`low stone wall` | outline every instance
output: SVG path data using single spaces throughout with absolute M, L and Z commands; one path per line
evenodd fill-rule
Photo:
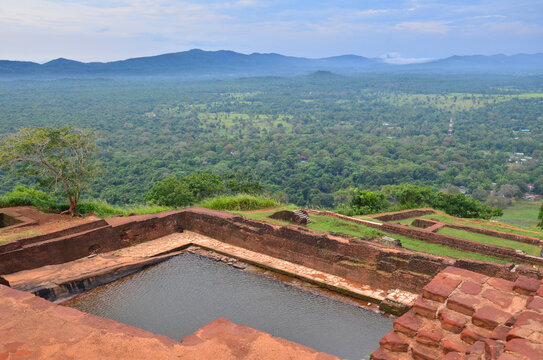
M 6 274 L 35 268 L 47 265 L 58 264 L 74 260 L 94 254 L 116 250 L 134 244 L 154 239 L 178 231 L 182 231 L 179 211 L 153 215 L 137 216 L 111 220 L 99 223 L 105 226 L 84 231 L 79 227 L 72 231 L 81 231 L 74 233 L 68 229 L 65 230 L 71 234 L 50 239 L 46 238 L 38 242 L 25 239 L 4 245 L 4 252 L 0 254 L 0 274 Z
M 436 225 L 440 223 L 439 222 L 432 220 L 418 218 L 414 220 L 411 225 L 416 227 L 426 229 Z
M 432 210 L 428 209 L 416 209 L 412 210 L 401 211 L 393 213 L 387 214 L 381 216 L 375 217 L 375 219 L 386 222 L 395 221 L 416 217 L 422 216 L 436 213 Z
M 106 221 L 102 219 L 98 219 L 98 220 L 85 223 L 57 231 L 52 232 L 41 235 L 34 236 L 12 241 L 4 244 L 0 245 L 0 254 L 16 250 L 28 245 L 66 236 L 79 233 L 106 226 L 108 225 Z

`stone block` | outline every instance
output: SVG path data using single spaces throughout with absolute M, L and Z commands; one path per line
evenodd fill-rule
M 464 328 L 468 322 L 468 318 L 464 315 L 458 313 L 458 312 L 447 309 L 442 309 L 439 313 L 439 318 L 441 322 L 441 327 L 445 330 L 451 332 L 455 334 L 459 334 Z
M 457 267 L 449 266 L 442 271 L 441 274 L 446 274 L 455 275 L 463 279 L 469 279 L 474 282 L 482 284 L 486 282 L 489 278 L 488 276 L 484 275 L 471 271 L 463 269 Z
M 418 297 L 413 306 L 414 313 L 423 317 L 430 319 L 436 319 L 438 307 L 437 304 L 430 300 L 422 298 L 423 297 Z
M 409 348 L 409 343 L 393 330 L 391 330 L 380 340 L 379 344 L 384 348 L 393 352 L 407 352 Z
M 513 294 L 507 293 L 506 293 L 502 291 L 491 289 L 485 289 L 487 290 L 483 291 L 482 296 L 501 308 L 506 308 L 510 306 L 513 300 L 514 296 Z
M 513 292 L 514 282 L 499 278 L 490 278 L 487 282 L 487 284 L 498 290 L 506 292 Z
M 514 285 L 514 291 L 520 294 L 525 295 L 530 295 L 535 292 L 539 289 L 540 283 L 538 279 L 533 278 L 525 276 L 519 276 L 515 282 Z
M 417 334 L 416 341 L 419 343 L 429 346 L 433 347 L 437 347 L 439 346 L 442 339 L 443 335 L 440 329 L 436 329 L 432 330 L 423 330 L 419 331 L 418 336 Z
M 440 355 L 442 354 L 434 348 L 433 348 L 419 344 L 416 344 L 412 349 L 412 356 L 414 360 L 434 360 L 439 359 Z
M 423 322 L 418 318 L 411 311 L 393 321 L 393 329 L 409 337 L 415 337 L 419 330 Z
M 381 348 L 378 348 L 377 350 L 373 352 L 370 356 L 370 360 L 398 360 L 398 357 L 394 355 L 389 353 L 385 350 Z
M 448 278 L 439 274 L 428 284 L 423 288 L 423 297 L 432 300 L 440 302 L 444 302 L 457 287 L 460 284 L 461 280 Z
M 480 300 L 472 296 L 460 293 L 456 293 L 449 298 L 447 302 L 447 308 L 461 313 L 470 316 L 475 312 L 475 308 L 480 304 Z
M 543 298 L 538 296 L 534 296 L 529 302 L 527 306 L 527 309 L 533 310 L 540 313 L 543 313 Z
M 460 289 L 463 293 L 471 295 L 476 295 L 480 293 L 482 289 L 482 285 L 481 284 L 470 281 L 464 281 L 460 287 Z
M 492 330 L 498 326 L 505 323 L 511 316 L 510 314 L 490 305 L 485 305 L 476 311 L 473 315 L 472 320 L 473 324 L 487 329 Z
M 446 354 L 451 352 L 464 353 L 466 352 L 468 348 L 463 344 L 460 344 L 456 342 L 446 339 L 443 343 L 443 352 Z
M 508 341 L 505 345 L 504 351 L 518 354 L 526 357 L 529 359 L 543 359 L 543 352 L 540 345 L 539 346 L 525 339 L 513 339 Z
M 491 338 L 496 340 L 505 341 L 508 333 L 511 329 L 510 327 L 503 325 L 499 325 L 492 331 Z
M 460 334 L 460 338 L 465 342 L 471 345 L 473 345 L 473 344 L 481 339 L 481 337 L 471 330 L 466 328 Z

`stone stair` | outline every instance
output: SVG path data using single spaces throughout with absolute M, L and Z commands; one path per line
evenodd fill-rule
M 307 224 L 311 223 L 311 219 L 309 218 L 308 214 L 305 210 L 301 209 L 300 209 L 293 211 L 293 214 L 303 220 L 304 223 Z

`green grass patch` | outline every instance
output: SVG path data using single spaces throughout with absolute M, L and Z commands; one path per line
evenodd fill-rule
M 23 238 L 38 235 L 38 231 L 34 230 L 30 230 L 28 231 L 12 234 L 4 235 L 0 235 L 0 244 L 8 243 L 9 242 Z
M 456 229 L 445 227 L 438 230 L 439 235 L 440 234 L 452 236 L 472 241 L 488 244 L 496 245 L 525 251 L 528 255 L 539 256 L 541 251 L 541 247 L 536 245 L 528 244 L 511 240 L 494 237 L 486 235 L 463 230 Z
M 520 229 L 516 229 L 505 226 L 500 226 L 499 222 L 495 220 L 491 220 L 465 221 L 461 219 L 452 217 L 444 214 L 431 214 L 422 217 L 435 220 L 445 223 L 474 227 L 495 230 L 500 231 L 543 239 L 543 232 L 537 230 L 536 228 L 532 229 L 526 229 L 531 231 L 524 231 Z M 517 224 L 516 226 L 521 226 Z
M 512 261 L 498 258 L 473 252 L 464 251 L 437 244 L 430 243 L 420 240 L 408 238 L 404 236 L 393 234 L 389 234 L 387 235 L 393 238 L 400 239 L 404 248 L 414 251 L 427 253 L 440 256 L 446 256 L 458 259 L 471 259 L 481 261 L 486 261 L 505 264 Z
M 216 210 L 223 210 L 246 211 L 263 209 L 281 207 L 280 203 L 272 199 L 264 197 L 243 194 L 232 196 L 219 196 L 206 200 L 199 204 L 199 206 Z
M 494 219 L 496 220 L 510 224 L 529 228 L 531 230 L 542 231 L 536 227 L 538 222 L 537 216 L 538 216 L 540 207 L 543 205 L 543 202 L 540 201 L 536 202 L 528 201 L 524 201 L 518 200 L 508 207 L 503 210 L 503 216 Z
M 247 218 L 259 221 L 271 223 L 277 225 L 285 226 L 289 224 L 289 222 L 280 220 L 272 219 L 268 217 L 278 211 L 285 210 L 295 210 L 299 208 L 295 205 L 284 205 L 265 211 L 248 212 L 244 211 L 229 211 L 235 214 L 243 216 Z
M 137 205 L 117 206 L 111 205 L 104 201 L 83 201 L 78 204 L 78 212 L 83 215 L 93 214 L 100 217 L 111 217 L 120 215 L 127 216 L 134 214 L 140 215 L 141 214 L 151 214 L 169 210 L 171 210 L 171 208 L 155 205 Z
M 352 222 L 332 217 L 314 215 L 316 216 L 310 216 L 311 223 L 307 225 L 308 228 L 317 231 L 328 233 L 339 233 L 352 236 L 367 238 L 374 238 L 384 234 L 381 231 Z

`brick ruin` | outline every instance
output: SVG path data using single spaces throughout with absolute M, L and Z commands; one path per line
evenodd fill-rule
M 543 283 L 537 279 L 520 276 L 514 282 L 452 267 L 442 271 L 425 287 L 411 310 L 394 321 L 393 329 L 380 342 L 380 348 L 371 354 L 371 360 L 433 359 L 453 360 L 470 359 L 528 360 L 543 359 Z
M 60 264 L 91 255 L 115 250 L 185 230 L 196 232 L 229 244 L 338 276 L 356 283 L 365 284 L 380 289 L 398 289 L 422 294 L 411 310 L 395 321 L 394 330 L 381 341 L 381 348 L 372 354 L 374 360 L 403 359 L 441 359 L 460 359 L 464 356 L 475 359 L 495 358 L 493 354 L 501 354 L 500 359 L 527 359 L 519 349 L 528 343 L 535 351 L 540 351 L 538 340 L 543 338 L 538 329 L 542 322 L 535 314 L 540 310 L 542 291 L 539 287 L 543 275 L 539 268 L 527 265 L 500 264 L 466 259 L 455 259 L 427 254 L 384 245 L 373 241 L 347 238 L 317 233 L 298 225 L 279 226 L 248 219 L 237 215 L 195 207 L 176 211 L 170 211 L 152 215 L 132 216 L 93 221 L 56 232 L 14 241 L 0 246 L 0 274 L 8 274 L 52 264 Z M 419 229 L 413 229 L 431 236 L 437 234 Z M 403 230 L 403 226 L 388 224 Z M 495 322 L 488 322 L 495 316 Z M 375 223 L 378 228 L 383 224 Z

